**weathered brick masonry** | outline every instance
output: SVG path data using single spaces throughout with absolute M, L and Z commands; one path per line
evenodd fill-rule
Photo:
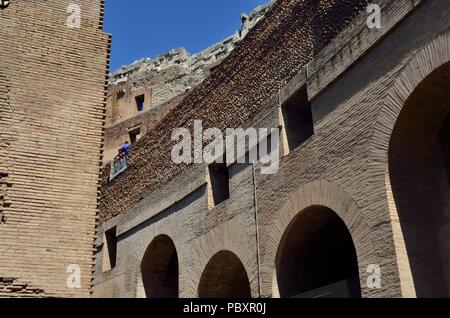
M 137 128 L 141 136 L 146 135 L 151 130 L 174 108 L 181 102 L 186 95 L 186 93 L 179 95 L 160 105 L 144 111 L 126 120 L 113 124 L 106 128 L 105 133 L 105 151 L 104 164 L 110 164 L 112 159 L 117 155 L 118 150 L 126 141 L 130 141 L 129 133 Z M 132 99 L 131 103 L 134 103 L 134 94 L 128 97 Z M 106 174 L 109 170 L 109 167 L 104 169 Z
M 81 7 L 81 28 L 70 28 L 65 24 L 69 16 L 68 7 L 72 2 L 64 0 L 11 0 L 9 7 L 0 11 L 0 296 L 38 296 L 42 297 L 69 296 L 86 297 L 90 295 L 93 259 L 93 248 L 98 200 L 99 175 L 100 171 L 110 41 L 110 37 L 102 32 L 104 0 L 80 0 L 75 2 Z M 66 271 L 69 264 L 77 264 L 81 270 L 81 288 L 70 289 L 66 286 L 69 275 Z
M 339 1 L 295 0 L 283 0 L 278 2 L 221 65 L 215 69 L 212 75 L 190 93 L 177 108 L 168 115 L 149 135 L 144 137 L 135 148 L 130 158 L 131 168 L 118 180 L 107 186 L 102 187 L 101 220 L 106 220 L 133 206 L 152 192 L 156 188 L 167 182 L 187 167 L 171 164 L 170 151 L 172 143 L 170 139 L 173 129 L 179 127 L 192 127 L 194 118 L 203 120 L 205 128 L 216 127 L 223 129 L 227 127 L 240 127 L 271 98 L 315 55 L 363 9 L 366 1 L 354 0 Z
M 271 1 L 254 9 L 249 15 L 241 14 L 241 28 L 232 35 L 214 44 L 198 53 L 192 55 L 182 47 L 160 55 L 153 59 L 144 58 L 122 67 L 110 75 L 110 81 L 107 98 L 106 111 L 104 164 L 108 164 L 117 156 L 119 147 L 127 141 L 132 144 L 143 136 L 157 124 L 173 107 L 177 105 L 180 99 L 175 97 L 184 95 L 199 84 L 210 75 L 212 69 L 216 67 L 233 51 L 235 47 L 264 16 L 271 7 L 275 1 Z

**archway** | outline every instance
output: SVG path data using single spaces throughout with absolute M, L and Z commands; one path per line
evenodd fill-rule
M 389 178 L 393 201 L 400 224 L 405 246 L 406 255 L 397 255 L 400 259 L 407 258 L 415 295 L 419 297 L 446 297 L 450 296 L 450 179 L 450 156 L 449 152 L 450 140 L 450 63 L 446 63 L 435 70 L 420 83 L 408 98 L 398 117 L 393 130 L 389 146 Z
M 141 265 L 142 284 L 147 298 L 177 298 L 179 293 L 178 281 L 179 277 L 178 258 L 175 246 L 172 240 L 167 235 L 160 235 L 153 240 L 145 252 Z
M 244 266 L 236 255 L 228 251 L 221 251 L 213 256 L 206 266 L 200 280 L 200 283 L 198 289 L 198 298 L 251 298 L 251 292 L 249 280 Z
M 276 282 L 280 297 L 285 298 L 298 297 L 302 298 L 311 297 L 361 297 L 357 256 L 352 238 L 344 222 L 334 211 L 324 206 L 314 205 L 305 209 L 296 215 L 284 233 L 279 246 L 276 258 Z

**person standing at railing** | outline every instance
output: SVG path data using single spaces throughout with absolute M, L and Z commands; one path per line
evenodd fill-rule
M 127 140 L 124 145 L 121 148 L 121 149 L 124 153 L 126 157 L 127 155 L 127 158 L 130 150 L 130 148 L 131 146 Z

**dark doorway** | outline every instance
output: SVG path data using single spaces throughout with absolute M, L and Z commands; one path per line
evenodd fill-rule
M 173 242 L 168 236 L 162 235 L 154 239 L 147 249 L 141 264 L 141 268 L 142 280 L 147 298 L 177 298 L 179 293 L 178 288 L 178 279 L 179 273 L 177 253 Z
M 335 212 L 325 206 L 311 206 L 298 214 L 288 227 L 281 240 L 276 260 L 276 270 L 279 292 L 281 298 L 322 297 L 361 297 L 359 274 L 357 257 L 352 238 L 345 224 Z
M 205 268 L 201 278 L 198 290 L 198 294 L 199 298 L 251 298 L 251 293 L 249 280 L 244 266 L 236 255 L 228 251 L 223 251 L 216 254 L 209 262 Z

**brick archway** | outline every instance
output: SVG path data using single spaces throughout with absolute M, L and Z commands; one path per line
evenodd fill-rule
M 178 298 L 179 292 L 179 271 L 178 254 L 175 246 L 171 238 L 166 235 L 159 235 L 150 243 L 143 257 L 140 267 L 140 276 L 138 280 L 138 285 L 137 298 Z
M 276 263 L 278 251 L 284 235 L 294 219 L 302 212 L 307 211 L 308 207 L 321 206 L 333 211 L 342 221 L 345 225 L 353 241 L 358 263 L 360 279 L 364 284 L 367 279 L 367 274 L 366 269 L 369 264 L 378 264 L 374 249 L 369 227 L 359 209 L 356 203 L 349 194 L 336 184 L 325 181 L 318 181 L 307 184 L 290 195 L 283 207 L 277 212 L 270 227 L 270 232 L 263 259 L 261 274 L 263 294 L 275 297 L 280 297 L 279 288 L 276 273 Z M 371 292 L 362 287 L 362 295 L 367 296 Z
M 410 230 L 405 230 L 405 208 L 400 208 L 399 183 L 392 174 L 393 169 L 392 162 L 392 155 L 398 158 L 403 151 L 398 150 L 396 155 L 391 146 L 396 143 L 393 139 L 396 127 L 409 104 L 408 102 L 413 94 L 430 75 L 450 61 L 450 32 L 446 31 L 418 50 L 415 54 L 407 63 L 388 92 L 374 128 L 370 149 L 371 164 L 369 166 L 369 175 L 385 176 L 372 181 L 372 187 L 385 190 L 376 192 L 372 200 L 383 203 L 392 227 L 393 239 L 396 256 L 398 274 L 400 279 L 401 290 L 403 297 L 412 297 L 421 296 L 416 293 L 416 289 L 412 267 L 408 253 L 408 238 Z M 409 138 L 418 142 L 417 148 L 421 142 L 419 136 L 408 135 L 403 132 L 403 136 L 396 139 Z M 424 119 L 429 118 L 427 114 L 421 113 Z M 433 107 L 428 104 L 422 107 Z M 411 121 L 408 125 L 414 125 Z M 404 166 L 405 162 L 399 166 Z M 378 205 L 378 209 L 383 208 Z
M 243 264 L 235 254 L 229 251 L 220 251 L 212 257 L 206 266 L 201 277 L 198 289 L 198 298 L 251 298 L 251 290 L 248 276 Z

